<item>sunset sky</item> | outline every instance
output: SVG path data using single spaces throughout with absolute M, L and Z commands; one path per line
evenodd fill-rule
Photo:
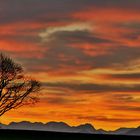
M 72 125 L 77 125 L 85 123 L 90 123 L 94 125 L 96 129 L 102 128 L 108 130 L 113 130 L 122 127 L 135 127 L 140 126 L 140 0 L 0 0 L 0 51 L 11 57 L 23 66 L 27 74 L 42 82 L 42 89 L 39 94 L 40 102 L 34 106 L 25 106 L 7 113 L 0 118 L 0 122 L 8 124 L 12 121 L 20 122 L 24 120 L 34 122 L 62 121 Z

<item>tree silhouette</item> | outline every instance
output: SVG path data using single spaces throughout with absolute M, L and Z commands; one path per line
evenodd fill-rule
M 39 82 L 28 77 L 24 75 L 23 71 L 22 66 L 16 63 L 10 58 L 2 54 L 0 54 L 0 116 L 4 114 L 6 112 L 14 108 L 17 108 L 23 105 L 28 104 L 33 104 L 37 102 L 38 100 L 38 98 L 33 94 L 30 93 L 37 93 L 40 89 L 40 84 Z

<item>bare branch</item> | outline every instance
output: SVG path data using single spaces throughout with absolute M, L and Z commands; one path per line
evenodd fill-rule
M 26 78 L 23 73 L 23 69 L 22 69 L 21 65 L 15 63 L 12 59 L 7 57 L 2 54 L 0 54 L 0 116 L 4 114 L 6 112 L 14 108 L 17 108 L 27 104 L 36 104 L 34 103 L 38 102 L 38 98 L 30 94 L 33 93 L 37 93 L 40 89 L 41 84 L 38 81 Z

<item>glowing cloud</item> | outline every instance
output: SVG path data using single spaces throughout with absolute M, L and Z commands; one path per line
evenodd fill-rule
M 46 29 L 44 29 L 46 30 L 42 32 L 38 35 L 42 38 L 42 40 L 46 42 L 50 40 L 51 38 L 49 37 L 55 33 L 60 32 L 66 32 L 81 31 L 90 31 L 91 29 L 91 24 L 87 23 L 75 23 L 73 24 L 72 24 L 64 26 L 49 27 Z

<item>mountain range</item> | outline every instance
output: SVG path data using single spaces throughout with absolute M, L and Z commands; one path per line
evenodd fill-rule
M 0 129 L 15 129 L 30 130 L 47 131 L 63 132 L 78 133 L 83 133 L 100 134 L 108 134 L 125 135 L 140 135 L 140 127 L 134 128 L 120 128 L 114 131 L 106 131 L 102 129 L 100 129 L 96 130 L 93 125 L 92 125 L 88 123 L 77 126 L 71 126 L 63 122 L 49 122 L 45 124 L 40 122 L 38 122 L 32 123 L 27 121 L 24 121 L 20 122 L 11 122 L 11 123 L 7 125 L 0 123 Z

